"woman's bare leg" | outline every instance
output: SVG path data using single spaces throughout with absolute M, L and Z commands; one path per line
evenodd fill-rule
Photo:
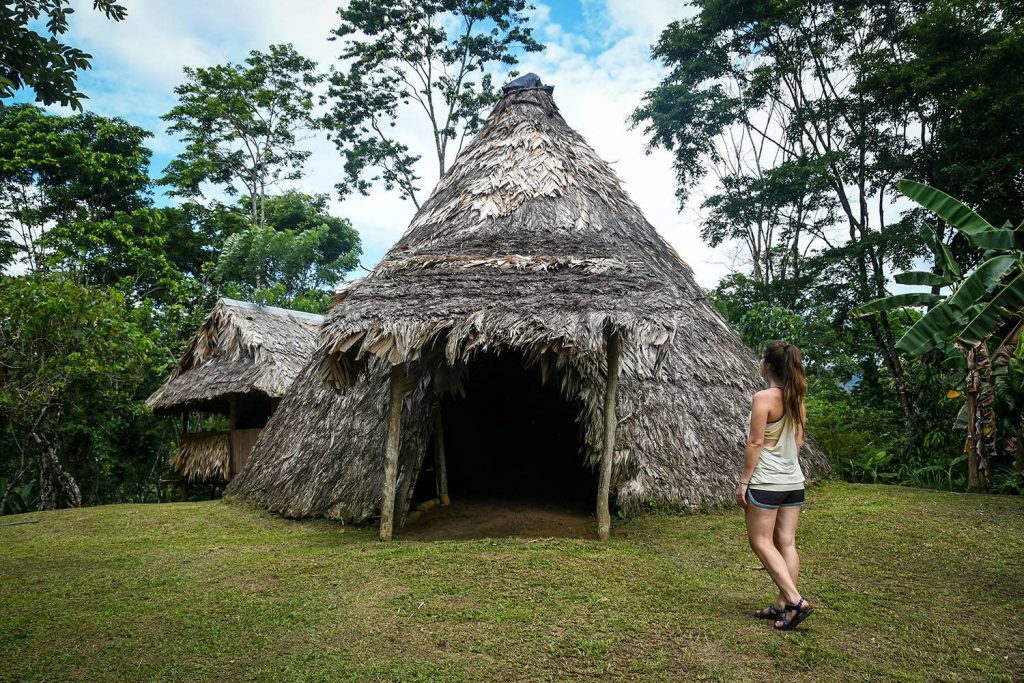
M 752 548 L 773 580 L 779 588 L 784 600 L 789 604 L 795 603 L 800 597 L 790 573 L 785 559 L 775 546 L 773 539 L 776 524 L 777 510 L 761 508 L 749 503 L 745 511 L 746 524 L 749 542 Z
M 773 544 L 785 560 L 789 573 L 794 585 L 798 583 L 800 564 L 800 560 L 795 541 L 796 530 L 800 515 L 801 507 L 796 506 L 780 507 L 777 512 L 773 536 Z M 781 609 L 786 604 L 781 590 L 775 605 Z

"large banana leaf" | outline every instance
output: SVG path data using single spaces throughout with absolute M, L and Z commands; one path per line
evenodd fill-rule
M 911 356 L 919 356 L 934 348 L 944 339 L 951 336 L 968 324 L 974 314 L 973 308 L 991 291 L 997 287 L 1004 275 L 1015 263 L 1015 259 L 1007 254 L 990 259 L 977 268 L 960 286 L 952 296 L 935 306 L 914 324 L 897 342 L 896 347 Z
M 876 299 L 852 310 L 851 317 L 862 317 L 877 313 L 910 306 L 919 306 L 936 304 L 944 298 L 929 292 L 914 292 L 894 295 Z
M 902 178 L 897 185 L 898 189 L 904 194 L 926 208 L 934 212 L 941 218 L 965 234 L 970 235 L 983 231 L 996 229 L 990 223 L 961 202 L 941 191 L 928 185 Z
M 954 281 L 959 280 L 962 276 L 961 268 L 949 249 L 944 243 L 938 240 L 936 235 L 929 225 L 922 223 L 919 230 L 922 239 L 926 246 L 932 251 L 937 263 L 941 268 L 943 273 Z
M 894 275 L 894 279 L 896 283 L 906 285 L 937 286 L 948 286 L 954 283 L 949 277 L 928 271 L 909 271 Z
M 1024 251 L 1024 231 L 1003 229 L 997 229 L 975 233 L 967 236 L 971 242 L 980 247 L 987 249 L 1016 251 L 1020 252 Z
M 997 287 L 1006 273 L 1015 266 L 1015 258 L 1010 255 L 1000 255 L 983 262 L 960 286 L 954 294 L 949 298 L 948 303 L 953 310 L 954 314 L 961 315 L 966 322 L 965 313 L 969 307 L 982 301 L 985 296 Z
M 967 344 L 975 344 L 981 341 L 997 330 L 1011 316 L 1018 316 L 1024 313 L 1024 273 L 1018 273 L 989 300 L 958 335 L 960 340 Z
M 896 343 L 896 347 L 909 356 L 914 357 L 920 356 L 938 346 L 952 329 L 958 327 L 956 318 L 951 312 L 947 301 L 943 301 L 931 309 L 910 328 Z

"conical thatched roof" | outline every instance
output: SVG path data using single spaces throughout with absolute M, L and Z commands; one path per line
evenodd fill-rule
M 751 394 L 762 386 L 757 360 L 698 287 L 689 268 L 645 219 L 608 166 L 563 119 L 547 89 L 534 88 L 507 93 L 416 215 L 407 231 L 372 273 L 340 295 L 321 332 L 317 350 L 256 445 L 250 465 L 231 489 L 290 516 L 321 515 L 359 521 L 379 513 L 384 462 L 389 364 L 408 362 L 415 386 L 403 403 L 397 513 L 403 519 L 420 468 L 438 395 L 450 389 L 476 352 L 516 349 L 559 381 L 564 396 L 580 405 L 579 421 L 589 462 L 597 463 L 602 443 L 606 329 L 622 331 L 624 350 L 612 491 L 619 506 L 659 501 L 689 506 L 731 499 L 739 473 Z M 814 477 L 829 467 L 823 455 L 812 446 L 805 451 L 805 472 Z
M 261 392 L 272 398 L 281 398 L 296 376 L 309 360 L 323 316 L 222 298 L 217 302 L 198 333 L 193 339 L 165 383 L 147 399 L 146 405 L 160 414 L 188 410 L 203 410 L 226 411 L 229 395 Z

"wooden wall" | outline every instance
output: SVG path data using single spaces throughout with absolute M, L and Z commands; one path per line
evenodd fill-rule
M 258 428 L 251 429 L 234 429 L 230 431 L 231 451 L 231 463 L 229 479 L 233 477 L 240 472 L 248 460 L 258 436 L 262 430 Z

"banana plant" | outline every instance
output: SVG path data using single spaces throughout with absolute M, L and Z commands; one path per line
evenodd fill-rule
M 965 407 L 968 435 L 965 447 L 969 464 L 969 485 L 973 488 L 986 488 L 988 479 L 988 460 L 996 445 L 996 420 L 993 397 L 993 354 L 998 359 L 1012 357 L 1024 322 L 1024 222 L 1015 228 L 1011 225 L 994 226 L 969 207 L 938 189 L 905 178 L 897 184 L 900 192 L 935 214 L 984 251 L 983 261 L 966 276 L 948 248 L 928 225 L 921 226 L 921 237 L 933 254 L 938 272 L 912 271 L 894 275 L 896 283 L 950 290 L 947 296 L 932 291 L 903 293 L 874 300 L 852 311 L 854 316 L 864 316 L 907 307 L 927 307 L 926 311 L 895 344 L 907 357 L 920 357 L 936 349 L 948 354 L 962 353 L 967 369 L 964 384 L 967 399 Z

